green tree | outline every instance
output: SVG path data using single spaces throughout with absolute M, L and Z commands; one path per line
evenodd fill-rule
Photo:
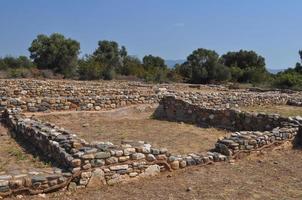
M 144 76 L 145 71 L 141 62 L 138 58 L 132 56 L 129 56 L 125 57 L 123 66 L 120 71 L 121 74 L 124 75 L 128 76 L 131 75 L 141 78 Z
M 220 61 L 220 62 L 226 66 L 231 67 L 238 67 L 242 69 L 253 68 L 261 69 L 265 69 L 265 61 L 264 57 L 261 56 L 256 53 L 257 52 L 251 51 L 241 50 L 237 52 L 229 52 L 221 56 Z
M 195 83 L 208 83 L 214 81 L 221 81 L 228 80 L 230 76 L 230 73 L 228 68 L 227 68 L 223 65 L 219 63 L 218 64 L 219 56 L 215 51 L 201 48 L 200 48 L 196 50 L 195 50 L 187 57 L 187 61 L 180 66 L 177 70 L 188 82 Z
M 143 57 L 143 65 L 146 70 L 157 68 L 165 69 L 167 68 L 167 64 L 166 66 L 164 59 L 161 58 L 161 57 L 150 55 L 148 55 Z
M 5 70 L 9 69 L 24 68 L 29 68 L 34 67 L 34 65 L 30 59 L 29 59 L 25 56 L 14 57 L 10 56 L 7 56 L 3 58 L 0 58 L 0 69 Z
M 33 59 L 39 69 L 50 69 L 63 74 L 67 77 L 69 77 L 73 75 L 76 69 L 77 65 L 78 56 L 80 48 L 80 44 L 75 40 L 68 38 L 66 38 L 62 35 L 58 33 L 54 33 L 49 36 L 42 34 L 37 36 L 37 38 L 33 40 L 30 49 L 29 47 L 30 54 L 30 58 Z
M 229 52 L 221 56 L 219 60 L 219 62 L 226 66 L 230 68 L 231 73 L 233 81 L 246 82 L 254 83 L 258 83 L 266 79 L 264 78 L 268 76 L 268 73 L 265 67 L 265 61 L 264 57 L 260 56 L 256 52 L 252 51 L 241 50 L 237 52 Z
M 120 49 L 118 43 L 114 41 L 103 40 L 98 42 L 98 47 L 93 54 L 94 57 L 96 61 L 100 63 L 104 67 L 103 74 L 102 74 L 104 79 L 108 79 L 109 80 L 113 78 L 114 78 L 115 74 L 120 72 L 122 67 L 123 67 L 124 61 L 127 56 L 127 51 L 125 47 L 123 45 Z
M 167 80 L 168 67 L 167 66 L 165 63 L 164 59 L 160 57 L 151 55 L 146 55 L 148 56 L 144 56 L 143 61 L 143 65 L 145 72 L 145 80 L 151 82 L 160 82 L 158 83 L 166 82 Z
M 78 71 L 79 79 L 84 80 L 92 80 L 101 79 L 102 77 L 102 71 L 103 69 L 100 63 L 96 61 L 94 57 L 92 56 L 85 56 L 85 57 L 79 60 L 79 64 Z

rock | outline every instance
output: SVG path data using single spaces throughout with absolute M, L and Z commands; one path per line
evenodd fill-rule
M 185 168 L 187 164 L 185 160 L 182 160 L 182 162 L 181 160 L 179 164 L 180 168 Z
M 159 160 L 167 160 L 167 156 L 163 154 L 159 155 L 158 155 L 155 157 Z
M 46 198 L 46 194 L 44 193 L 40 194 L 38 194 L 38 197 L 41 198 Z
M 105 159 L 110 157 L 111 156 L 110 152 L 99 152 L 95 154 L 95 158 L 98 159 Z
M 91 177 L 92 176 L 92 172 L 88 171 L 86 172 L 82 172 L 81 174 L 81 178 L 87 179 Z
M 111 158 L 107 158 L 106 161 L 107 164 L 113 164 L 118 163 L 118 158 L 116 157 L 109 157 Z
M 118 158 L 120 162 L 124 162 L 130 159 L 130 156 L 122 156 Z
M 146 156 L 142 153 L 135 153 L 131 155 L 131 158 L 135 160 L 144 159 L 145 157 Z
M 106 184 L 106 182 L 103 170 L 101 169 L 95 169 L 92 173 L 92 175 L 87 186 L 89 188 L 99 188 Z
M 179 161 L 178 160 L 174 160 L 174 161 L 170 163 L 172 169 L 176 170 L 179 169 L 180 165 L 179 167 Z
M 46 182 L 47 180 L 45 176 L 37 175 L 36 175 L 32 177 L 32 183 L 41 182 Z
M 151 162 L 157 159 L 155 157 L 153 154 L 148 154 L 146 158 L 147 161 Z
M 12 176 L 10 175 L 0 175 L 0 180 L 8 180 L 12 179 Z
M 135 148 L 129 147 L 131 148 L 125 148 L 124 151 L 124 155 L 126 156 L 130 156 L 128 155 L 132 154 L 136 152 Z
M 128 165 L 116 165 L 114 166 L 110 166 L 110 168 L 109 166 L 110 170 L 116 171 L 121 170 L 127 170 L 128 169 Z
M 77 190 L 77 184 L 74 182 L 70 182 L 68 186 L 68 191 L 69 191 L 73 192 Z
M 8 186 L 9 185 L 9 181 L 5 180 L 1 180 L 0 183 L 0 187 Z
M 130 175 L 128 176 L 133 177 L 135 177 L 139 174 L 136 172 L 132 172 L 128 174 Z
M 72 161 L 72 165 L 73 167 L 77 167 L 81 165 L 81 160 L 79 159 L 73 159 Z
M 92 167 L 90 163 L 88 163 L 84 165 L 83 164 L 82 169 L 87 170 L 91 168 Z
M 95 158 L 96 157 L 92 154 L 86 154 L 81 157 L 86 160 L 87 158 L 87 160 L 91 160 Z
M 138 176 L 144 177 L 151 176 L 155 176 L 159 174 L 160 172 L 160 166 L 158 165 L 152 165 L 150 166 L 141 174 Z

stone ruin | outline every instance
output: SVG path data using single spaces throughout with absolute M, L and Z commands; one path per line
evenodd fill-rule
M 41 81 L 23 80 L 1 80 L 3 83 L 0 92 L 2 115 L 2 122 L 9 130 L 12 137 L 30 144 L 36 148 L 38 152 L 52 162 L 54 167 L 50 169 L 25 170 L 18 172 L 0 172 L 0 196 L 23 193 L 30 194 L 46 193 L 65 188 L 82 188 L 96 186 L 111 185 L 121 182 L 127 182 L 158 174 L 165 171 L 171 171 L 195 165 L 205 165 L 216 162 L 225 162 L 236 158 L 242 154 L 246 154 L 288 141 L 297 140 L 302 134 L 301 124 L 302 118 L 283 117 L 273 114 L 242 112 L 235 108 L 239 105 L 256 105 L 297 103 L 301 102 L 302 97 L 301 93 L 283 93 L 279 91 L 272 91 L 261 93 L 246 90 L 242 91 L 234 91 L 219 87 L 215 92 L 181 91 L 175 86 L 164 85 L 145 85 L 138 83 L 121 82 L 117 84 L 110 82 L 101 83 L 96 82 Z M 157 119 L 195 124 L 202 127 L 215 127 L 232 131 L 229 137 L 219 139 L 211 151 L 202 153 L 192 153 L 185 155 L 173 155 L 165 148 L 155 148 L 143 141 L 123 141 L 120 146 L 107 142 L 97 142 L 89 143 L 77 135 L 53 124 L 40 121 L 32 117 L 26 117 L 22 112 L 31 112 L 63 110 L 106 110 L 124 106 L 157 103 L 158 107 L 154 114 Z

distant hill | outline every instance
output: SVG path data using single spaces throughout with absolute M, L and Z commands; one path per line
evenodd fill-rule
M 166 65 L 170 68 L 172 68 L 176 65 L 174 64 L 181 64 L 186 61 L 183 59 L 179 59 L 177 60 L 165 60 Z
M 270 73 L 274 74 L 278 74 L 277 73 L 285 70 L 286 69 L 267 69 Z

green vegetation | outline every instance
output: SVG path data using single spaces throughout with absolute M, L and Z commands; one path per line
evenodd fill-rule
M 232 82 L 236 84 L 295 89 L 302 89 L 302 51 L 299 51 L 300 61 L 294 68 L 290 68 L 275 75 L 268 72 L 265 66 L 265 58 L 253 51 L 242 50 L 235 52 L 229 52 L 220 56 L 213 50 L 201 48 L 195 50 L 189 55 L 184 63 L 180 64 L 176 64 L 174 68 L 170 69 L 166 66 L 164 59 L 160 57 L 152 55 L 145 55 L 142 60 L 134 56 L 129 55 L 125 46 L 120 46 L 117 42 L 104 40 L 99 41 L 96 49 L 92 54 L 78 58 L 80 50 L 80 43 L 73 39 L 67 38 L 57 32 L 49 36 L 45 35 L 38 35 L 29 48 L 30 58 L 22 56 L 16 58 L 9 56 L 0 59 L 0 76 L 6 78 L 50 78 L 54 77 L 59 78 L 68 78 L 84 80 L 96 80 L 103 79 L 107 80 L 123 78 L 138 80 L 143 80 L 149 82 L 184 82 L 201 84 L 212 83 L 218 83 Z
M 78 56 L 80 48 L 80 44 L 76 41 L 71 39 L 66 39 L 63 35 L 56 33 L 49 36 L 43 35 L 38 35 L 36 39 L 34 39 L 30 47 L 29 46 L 30 57 L 34 62 L 39 69 L 50 69 L 57 73 L 61 73 L 68 77 L 72 77 L 74 75 L 77 65 Z

